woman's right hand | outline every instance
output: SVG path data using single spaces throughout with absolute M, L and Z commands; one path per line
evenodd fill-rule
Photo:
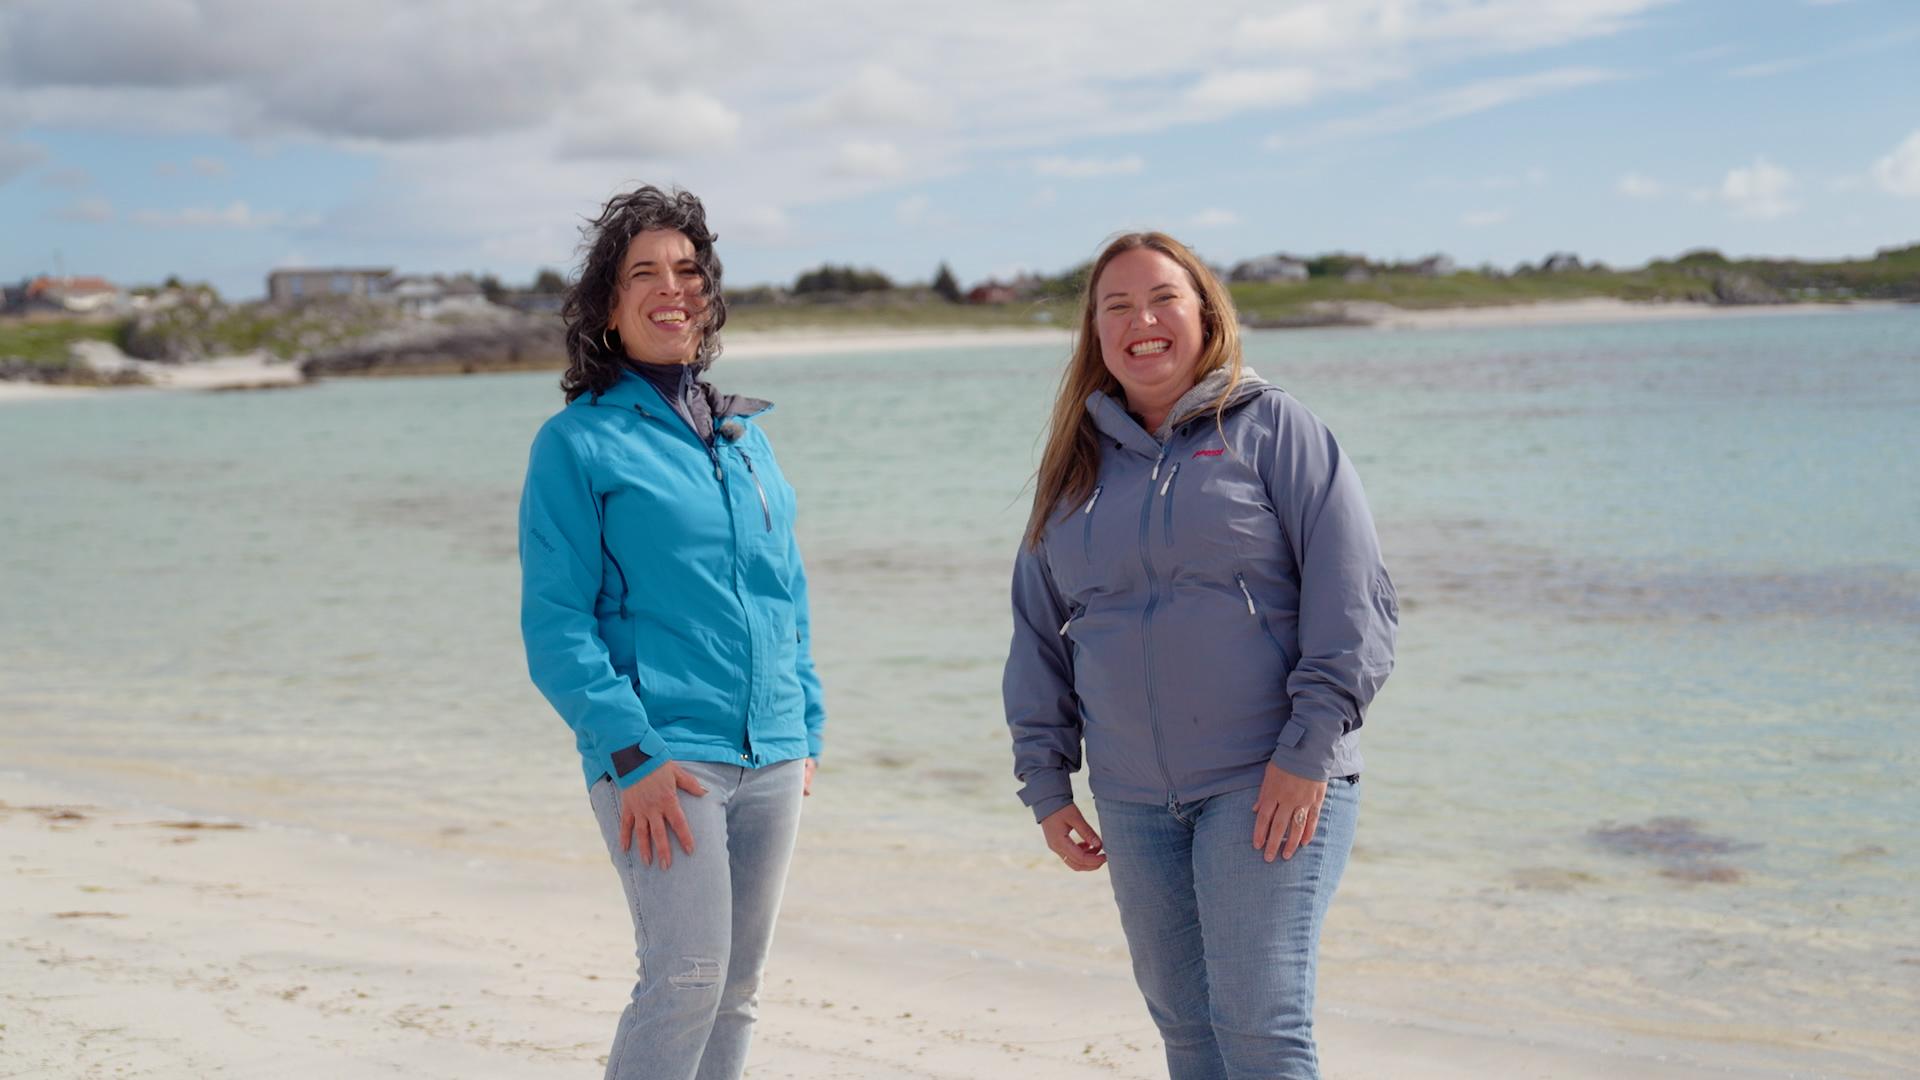
M 1077 871 L 1091 871 L 1099 869 L 1106 861 L 1102 842 L 1075 804 L 1069 804 L 1040 822 L 1047 845 L 1070 868 Z
M 669 832 L 678 837 L 681 847 L 690 856 L 694 850 L 694 842 L 687 819 L 680 805 L 677 792 L 682 790 L 698 798 L 708 791 L 689 773 L 670 760 L 652 773 L 621 791 L 619 832 L 622 851 L 629 851 L 638 840 L 643 861 L 651 866 L 657 853 L 662 871 L 671 868 L 672 859 Z

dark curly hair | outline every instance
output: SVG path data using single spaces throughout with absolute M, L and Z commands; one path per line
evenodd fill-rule
M 618 382 L 628 359 L 616 331 L 607 332 L 617 290 L 619 269 L 633 236 L 650 229 L 678 230 L 693 244 L 695 265 L 705 280 L 706 309 L 695 364 L 703 368 L 716 361 L 722 349 L 718 335 L 726 320 L 726 306 L 721 293 L 722 266 L 714 247 L 717 237 L 707 226 L 703 203 L 694 195 L 677 188 L 663 190 L 650 184 L 610 198 L 597 218 L 582 226 L 581 265 L 566 295 L 562 311 L 569 365 L 560 382 L 569 403 L 584 394 L 602 395 Z

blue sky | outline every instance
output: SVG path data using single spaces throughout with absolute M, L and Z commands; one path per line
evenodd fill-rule
M 1906 0 L 1348 0 L 1325 2 L 895 4 L 494 0 L 277 4 L 230 0 L 17 0 L 0 7 L 0 281 L 58 269 L 136 284 L 176 274 L 254 297 L 274 266 L 344 264 L 495 273 L 510 281 L 571 264 L 579 222 L 612 192 L 640 181 L 683 184 L 706 199 L 732 284 L 783 281 L 824 260 L 874 266 L 902 279 L 927 279 L 942 258 L 965 280 L 1073 265 L 1121 228 L 1164 227 L 1220 263 L 1273 251 L 1353 250 L 1384 258 L 1446 251 L 1464 264 L 1510 264 L 1562 249 L 1623 266 L 1705 245 L 1736 254 L 1830 257 L 1920 241 L 1920 6 Z

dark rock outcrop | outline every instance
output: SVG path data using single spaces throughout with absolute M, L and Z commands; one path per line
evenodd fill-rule
M 1785 303 L 1789 297 L 1750 274 L 1735 272 L 1717 272 L 1712 275 L 1711 286 L 1715 303 L 1728 305 Z
M 461 322 L 419 322 L 381 331 L 342 345 L 315 352 L 301 362 L 301 370 L 307 377 L 387 375 L 417 375 L 562 368 L 566 365 L 562 322 L 553 316 L 505 315 Z

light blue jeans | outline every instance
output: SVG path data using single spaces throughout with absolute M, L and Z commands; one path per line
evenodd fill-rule
M 1164 1041 L 1170 1080 L 1317 1080 L 1319 1073 L 1312 1024 L 1318 941 L 1324 918 L 1350 854 L 1360 804 L 1357 782 L 1330 780 L 1315 837 L 1289 860 L 1267 861 L 1252 845 L 1256 788 L 1173 806 L 1097 800 L 1098 825 L 1137 983 Z
M 745 1067 L 762 971 L 768 954 L 797 832 L 803 785 L 803 761 L 796 760 L 755 769 L 700 762 L 677 763 L 708 789 L 704 796 L 678 795 L 697 849 L 688 856 L 674 839 L 672 868 L 642 862 L 639 844 L 623 852 L 618 838 L 619 806 L 616 787 L 604 778 L 589 789 L 590 800 L 625 893 L 634 926 L 639 977 L 618 1025 L 605 1076 L 612 1080 L 737 1080 Z

